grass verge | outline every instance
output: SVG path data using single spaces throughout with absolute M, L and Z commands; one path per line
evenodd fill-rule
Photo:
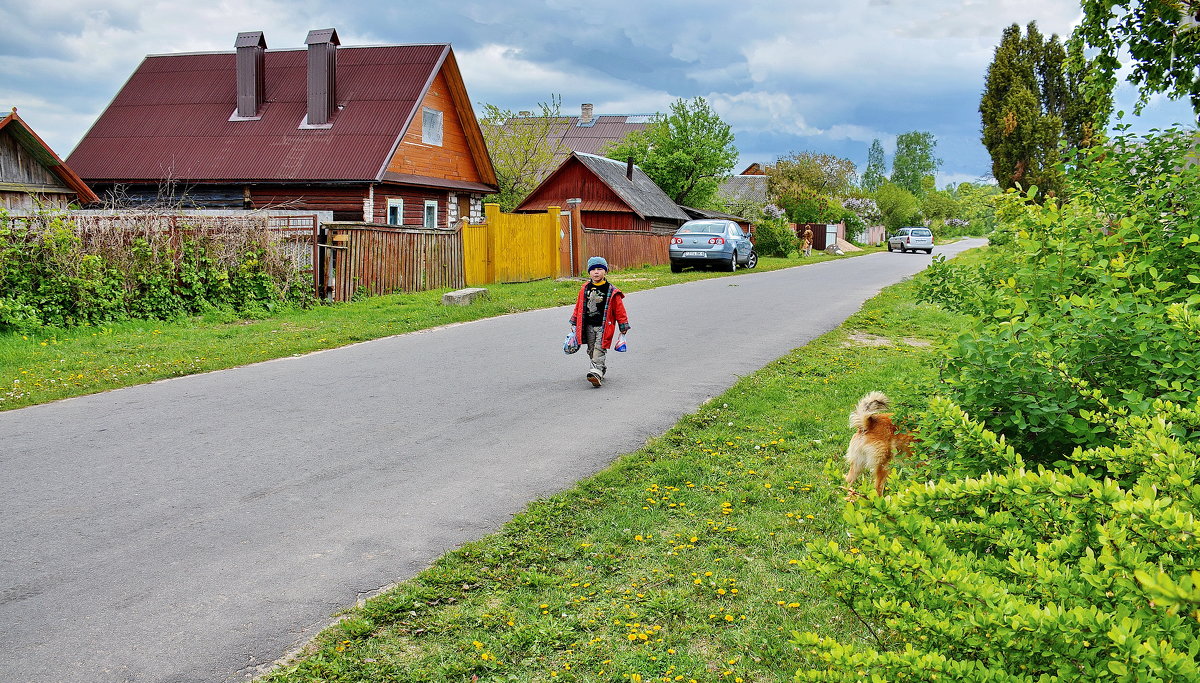
M 911 281 L 887 289 L 839 328 L 750 375 L 652 442 L 563 493 L 536 502 L 494 534 L 445 555 L 419 575 L 349 611 L 293 661 L 263 676 L 267 682 L 344 681 L 730 681 L 736 683 L 791 680 L 798 658 L 789 633 L 810 631 L 849 642 L 861 641 L 863 630 L 853 615 L 797 567 L 808 543 L 845 542 L 840 459 L 850 434 L 845 418 L 860 395 L 873 388 L 887 391 L 900 405 L 915 402 L 936 373 L 937 342 L 958 330 L 961 320 L 934 307 L 915 304 Z M 920 474 L 914 465 L 900 462 L 891 489 Z
M 511 313 L 574 303 L 580 282 L 546 280 L 528 283 L 488 285 L 489 298 L 465 307 L 440 305 L 443 290 L 381 296 L 348 303 L 301 310 L 285 310 L 264 319 L 242 319 L 218 311 L 204 317 L 170 321 L 138 321 L 66 330 L 48 330 L 35 334 L 0 334 L 0 411 L 174 377 L 228 368 L 291 355 L 298 355 L 417 330 Z M 710 277 L 741 276 L 747 270 L 729 274 L 710 271 L 671 273 L 666 265 L 625 270 L 613 273 L 613 279 L 626 293 Z M 761 258 L 756 273 L 846 257 L 817 254 L 807 259 Z M 877 247 L 860 253 L 881 251 Z

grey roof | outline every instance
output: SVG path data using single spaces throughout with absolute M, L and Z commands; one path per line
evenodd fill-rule
M 639 168 L 635 164 L 632 181 L 626 177 L 627 163 L 585 153 L 575 152 L 574 156 L 598 177 L 637 213 L 643 218 L 668 218 L 686 221 L 690 217 Z
M 767 175 L 738 175 L 729 177 L 723 180 L 718 191 L 719 196 L 732 203 L 751 203 L 764 204 L 768 203 L 767 188 Z
M 686 212 L 692 220 L 699 219 L 725 219 L 737 222 L 745 222 L 750 223 L 749 219 L 743 217 L 712 210 L 701 209 L 680 205 L 680 208 Z

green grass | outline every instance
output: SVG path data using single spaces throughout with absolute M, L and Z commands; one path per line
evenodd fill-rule
M 902 404 L 915 402 L 934 377 L 938 341 L 953 334 L 962 321 L 933 307 L 915 304 L 911 281 L 887 289 L 839 328 L 746 377 L 663 435 L 565 492 L 536 502 L 494 534 L 445 555 L 419 575 L 349 611 L 298 658 L 264 677 L 272 683 L 300 681 L 707 681 L 791 681 L 799 655 L 789 640 L 791 631 L 811 631 L 848 642 L 862 642 L 865 631 L 855 618 L 797 565 L 807 544 L 850 543 L 842 522 L 841 456 L 850 435 L 845 416 L 866 390 L 884 389 Z M 921 476 L 915 464 L 900 462 L 890 489 Z
M 412 331 L 510 313 L 573 303 L 580 282 L 547 280 L 529 283 L 488 285 L 489 298 L 465 307 L 440 305 L 443 290 L 375 297 L 350 303 L 279 312 L 265 319 L 239 319 L 220 311 L 205 317 L 173 321 L 135 321 L 95 327 L 0 335 L 0 411 L 169 378 L 238 366 L 260 361 L 321 350 Z M 630 292 L 710 277 L 740 277 L 746 270 L 731 274 L 689 271 L 673 275 L 665 265 L 613 272 L 612 278 L 623 290 Z M 761 258 L 757 272 L 840 258 L 820 254 L 807 259 Z

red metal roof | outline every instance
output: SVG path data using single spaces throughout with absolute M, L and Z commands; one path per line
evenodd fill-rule
M 147 56 L 67 160 L 80 176 L 92 182 L 156 182 L 167 178 L 198 181 L 376 181 L 403 135 L 414 110 L 449 53 L 449 44 L 338 48 L 337 57 L 337 106 L 330 128 L 298 129 L 307 112 L 306 50 L 266 51 L 264 99 L 258 120 L 229 121 L 236 108 L 236 77 L 234 52 Z

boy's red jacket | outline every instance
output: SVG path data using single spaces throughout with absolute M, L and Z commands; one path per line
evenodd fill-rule
M 618 324 L 628 324 L 628 319 L 623 302 L 624 294 L 614 285 L 610 281 L 611 292 L 605 307 L 603 315 L 603 330 L 601 346 L 606 349 L 611 347 Z M 571 323 L 576 329 L 581 342 L 585 341 L 582 336 L 584 330 L 583 319 L 584 297 L 588 283 L 584 283 L 579 293 L 571 319 Z

